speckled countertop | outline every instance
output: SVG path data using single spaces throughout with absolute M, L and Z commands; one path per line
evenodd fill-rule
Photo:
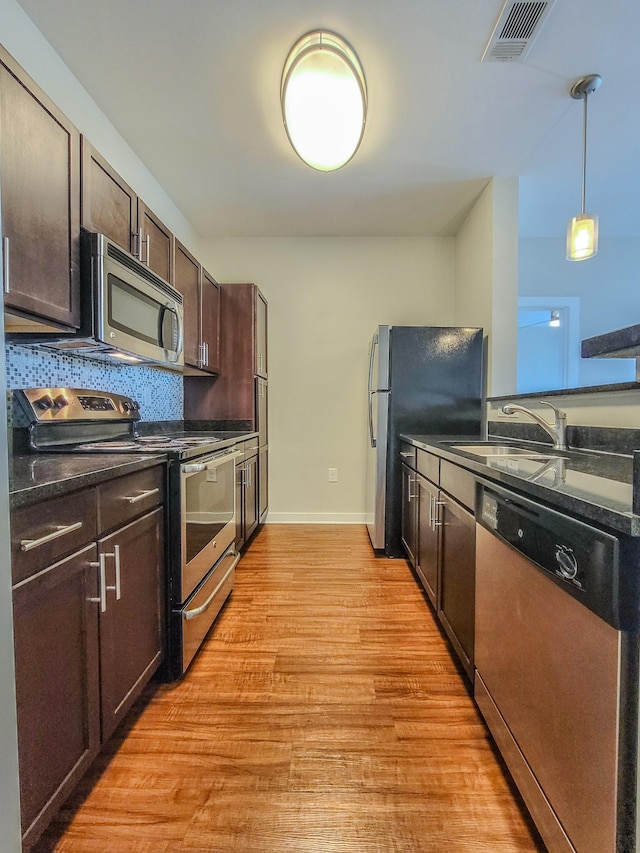
M 160 452 L 144 454 L 136 453 L 36 453 L 27 452 L 14 454 L 10 457 L 9 474 L 10 508 L 15 509 L 31 505 L 43 500 L 95 485 L 105 481 L 156 465 L 166 463 L 167 455 Z M 215 449 L 223 449 L 236 441 L 250 439 L 257 436 L 258 432 L 208 431 L 212 437 L 219 439 Z M 192 434 L 201 435 L 203 430 L 193 430 Z
M 461 450 L 454 444 L 478 445 L 479 437 L 403 435 L 403 439 L 442 458 L 465 468 L 485 479 L 510 487 L 533 499 L 538 499 L 553 508 L 632 536 L 640 536 L 640 515 L 633 513 L 633 458 L 627 455 L 581 450 L 570 450 L 565 453 L 555 451 L 548 445 L 518 442 L 519 446 L 527 446 L 536 451 L 548 454 L 547 458 L 530 459 L 502 456 L 484 458 Z M 508 439 L 491 439 L 500 443 L 509 443 Z
M 123 475 L 164 463 L 166 459 L 165 454 L 57 454 L 33 453 L 13 456 L 10 461 L 9 472 L 10 508 L 15 509 L 31 505 L 46 499 L 66 494 L 79 489 L 89 487 Z

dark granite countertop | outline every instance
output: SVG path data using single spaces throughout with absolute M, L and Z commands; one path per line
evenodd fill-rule
M 62 495 L 165 462 L 167 457 L 163 454 L 100 454 L 33 453 L 16 455 L 11 458 L 9 468 L 10 509 L 15 509 L 31 505 L 49 498 Z
M 137 453 L 48 453 L 27 452 L 11 455 L 9 473 L 10 509 L 15 509 L 34 504 L 40 501 L 94 485 L 133 472 L 167 462 L 167 455 L 161 452 Z M 220 440 L 215 449 L 224 449 L 236 441 L 254 438 L 259 433 L 243 431 L 209 431 L 211 437 Z M 203 431 L 194 429 L 189 431 L 202 436 Z
M 581 357 L 586 358 L 598 357 L 619 358 L 635 358 L 640 356 L 640 323 L 627 327 L 615 330 L 583 340 L 581 346 Z
M 548 445 L 519 441 L 518 444 L 558 458 L 532 459 L 503 456 L 484 458 L 459 450 L 448 442 L 473 445 L 478 443 L 479 437 L 452 436 L 402 435 L 404 440 L 465 468 L 481 477 L 514 489 L 557 510 L 631 536 L 640 536 L 640 515 L 633 513 L 633 456 L 586 450 L 570 450 L 566 453 L 555 451 Z M 490 437 L 494 442 L 509 443 L 509 439 Z

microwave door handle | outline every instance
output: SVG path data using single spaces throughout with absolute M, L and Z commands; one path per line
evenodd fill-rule
M 175 311 L 175 315 L 178 326 L 178 343 L 175 353 L 165 344 L 162 332 L 163 332 L 164 317 L 167 310 L 172 310 L 176 307 L 174 302 L 163 306 L 159 316 L 159 338 L 162 346 L 169 354 L 168 358 L 170 362 L 175 362 L 178 360 L 183 348 L 183 343 L 184 329 L 183 322 L 178 311 Z

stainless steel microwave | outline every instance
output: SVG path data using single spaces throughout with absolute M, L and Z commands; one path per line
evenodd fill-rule
M 183 298 L 179 291 L 158 276 L 139 260 L 102 234 L 83 231 L 81 241 L 82 292 L 81 305 L 81 329 L 75 334 L 41 340 L 40 347 L 91 357 L 99 356 L 123 363 L 147 363 L 181 371 L 184 365 L 183 346 L 184 325 Z

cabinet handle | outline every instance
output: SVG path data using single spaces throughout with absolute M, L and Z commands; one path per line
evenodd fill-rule
M 234 550 L 228 553 L 235 558 L 234 561 L 212 593 L 202 605 L 192 610 L 186 610 L 183 617 L 187 620 L 192 620 L 206 611 L 231 573 L 235 568 L 240 559 L 240 554 Z
M 155 488 L 153 489 L 144 491 L 140 494 L 135 496 L 126 496 L 122 499 L 126 501 L 130 504 L 134 504 L 152 495 L 160 492 L 160 488 Z
M 406 458 L 413 458 L 413 453 L 409 452 L 405 452 L 401 451 L 400 454 L 401 457 Z
M 89 562 L 88 566 L 95 567 L 99 567 L 99 598 L 89 598 L 89 602 L 95 602 L 99 603 L 101 612 L 105 613 L 107 608 L 106 593 L 106 568 L 104 554 L 99 554 L 99 562 Z
M 37 539 L 26 539 L 21 541 L 20 546 L 22 552 L 27 552 L 39 547 L 77 530 L 83 526 L 83 522 L 77 522 L 67 526 L 58 526 L 55 530 L 48 534 Z
M 430 529 L 433 529 L 433 503 L 434 497 L 432 493 L 429 493 L 429 521 L 428 521 Z
M 147 234 L 146 239 L 145 237 L 144 241 L 146 244 L 146 257 L 145 262 L 147 267 L 151 266 L 150 265 L 150 234 Z
M 209 346 L 208 342 L 204 342 L 203 347 L 204 345 L 204 362 L 205 366 L 209 366 Z
M 434 496 L 433 504 L 434 510 L 433 527 L 434 531 L 438 526 L 443 526 L 444 522 L 440 518 L 440 514 L 437 508 L 441 506 L 446 506 L 447 501 L 438 500 L 436 496 Z
M 121 582 L 120 559 L 120 546 L 116 544 L 114 547 L 114 551 L 110 553 L 102 553 L 98 556 L 104 565 L 107 557 L 113 557 L 115 565 L 115 586 L 110 585 L 105 587 L 106 590 L 111 590 L 115 591 L 117 600 L 120 600 L 121 596 Z
M 9 264 L 9 237 L 5 236 L 3 239 L 3 282 L 4 292 L 8 294 L 10 291 Z
M 251 487 L 252 483 L 252 475 L 251 470 L 252 466 L 248 463 L 245 467 L 246 467 L 247 477 L 247 481 L 246 483 L 247 487 Z

